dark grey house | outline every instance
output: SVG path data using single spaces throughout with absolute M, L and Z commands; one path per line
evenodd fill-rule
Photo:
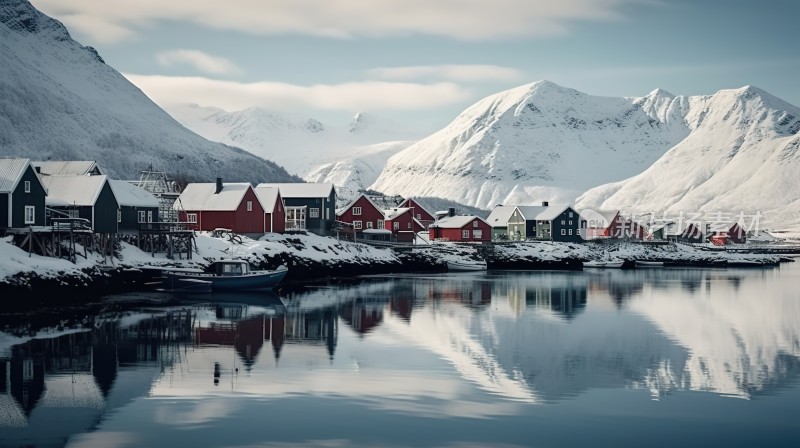
M 106 175 L 51 176 L 43 175 L 41 179 L 49 193 L 46 201 L 47 207 L 62 213 L 60 216 L 66 216 L 88 220 L 92 229 L 95 233 L 117 233 L 118 224 L 121 219 L 118 203 Z
M 0 159 L 0 233 L 4 233 L 9 229 L 20 229 L 32 226 L 45 226 L 45 203 L 47 192 L 31 164 L 29 159 L 19 158 L 17 159 Z
M 155 223 L 159 222 L 159 200 L 152 194 L 126 181 L 118 180 L 109 180 L 110 185 L 119 206 L 118 234 L 139 234 L 140 224 Z
M 285 231 L 306 230 L 319 235 L 330 235 L 336 218 L 336 193 L 333 184 L 329 183 L 262 183 L 256 187 L 277 187 L 284 202 L 285 218 Z
M 508 220 L 508 232 L 510 240 L 524 240 L 529 239 L 574 242 L 583 241 L 582 232 L 586 226 L 586 221 L 570 206 L 551 206 L 546 202 L 541 206 L 518 206 Z

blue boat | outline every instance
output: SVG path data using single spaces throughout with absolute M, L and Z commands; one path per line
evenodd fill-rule
M 288 270 L 284 265 L 274 270 L 254 271 L 250 269 L 249 263 L 245 260 L 226 259 L 215 261 L 210 267 L 210 272 L 187 270 L 167 270 L 163 271 L 165 289 L 175 291 L 193 291 L 200 292 L 209 287 L 211 291 L 240 291 L 271 290 L 284 278 Z

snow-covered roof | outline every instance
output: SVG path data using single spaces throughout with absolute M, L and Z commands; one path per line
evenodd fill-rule
M 119 206 L 140 207 L 159 207 L 159 200 L 150 193 L 141 188 L 134 185 L 127 181 L 109 179 L 109 183 Z
M 271 213 L 274 209 L 279 196 L 279 189 L 276 187 L 271 187 L 261 184 L 254 189 L 256 195 L 259 201 L 266 212 Z
M 618 210 L 606 210 L 584 209 L 579 211 L 581 218 L 586 220 L 589 228 L 597 228 L 601 226 L 605 228 L 609 226 L 619 212 Z
M 400 207 L 394 208 L 383 210 L 382 212 L 386 220 L 392 220 L 411 210 L 411 208 Z
M 559 205 L 561 206 L 556 205 L 552 206 L 519 206 L 517 207 L 525 220 L 551 221 L 557 217 L 566 210 L 569 206 Z
M 497 205 L 492 211 L 486 219 L 488 224 L 493 227 L 506 227 L 509 219 L 513 213 L 516 208 L 515 206 L 509 206 Z
M 79 373 L 48 375 L 45 379 L 45 390 L 37 405 L 41 407 L 80 408 L 102 409 L 105 405 L 105 400 L 92 374 L 84 372 Z
M 371 229 L 366 229 L 362 230 L 362 233 L 373 234 L 392 234 L 391 230 L 386 229 L 382 229 L 370 228 Z
M 441 219 L 433 224 L 432 225 L 433 227 L 446 228 L 459 228 L 463 227 L 468 224 L 472 221 L 476 219 L 485 222 L 482 218 L 472 215 L 457 215 L 459 216 L 446 217 Z
M 42 176 L 41 180 L 48 192 L 46 200 L 46 204 L 50 206 L 94 206 L 94 205 L 104 186 L 108 181 L 107 176 L 103 175 L 96 176 L 75 175 L 71 176 Z
M 420 201 L 414 198 L 407 198 L 398 205 L 403 206 L 408 206 L 409 201 L 412 201 L 420 208 L 431 216 L 435 216 L 435 214 L 430 212 Z
M 334 187 L 332 183 L 264 183 L 258 184 L 257 188 L 262 186 L 279 188 L 281 196 L 284 198 L 325 198 L 329 197 Z
M 0 193 L 8 193 L 13 191 L 18 183 L 29 163 L 29 159 L 25 158 L 16 158 L 14 159 L 0 159 Z
M 336 211 L 337 216 L 342 214 L 355 205 L 362 197 L 366 199 L 376 210 L 381 211 L 382 207 L 378 206 L 370 197 L 362 193 L 362 194 L 357 197 L 349 203 L 344 207 Z
M 233 211 L 237 209 L 251 185 L 248 183 L 224 183 L 222 189 L 219 193 L 215 194 L 216 188 L 216 183 L 189 183 L 174 204 L 173 208 L 177 210 L 196 211 Z
M 38 168 L 41 174 L 56 176 L 73 175 L 86 175 L 95 170 L 100 171 L 95 161 L 33 161 L 32 165 Z

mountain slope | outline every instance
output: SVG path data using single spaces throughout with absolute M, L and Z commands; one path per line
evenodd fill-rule
M 687 136 L 690 130 L 682 119 L 687 110 L 665 91 L 656 90 L 646 97 L 633 99 L 591 96 L 544 80 L 487 97 L 467 109 L 445 128 L 392 157 L 371 189 L 390 194 L 442 197 L 485 208 L 500 203 L 535 204 L 543 200 L 565 203 L 570 202 L 580 193 L 596 185 L 629 177 L 645 169 L 669 149 Z
M 710 215 L 722 213 L 727 219 L 742 214 L 747 216 L 748 224 L 752 224 L 754 214 L 762 215 L 761 225 L 782 225 L 800 223 L 800 113 L 800 109 L 754 87 L 748 86 L 740 89 L 722 90 L 713 95 L 686 98 L 679 100 L 690 105 L 685 120 L 691 131 L 689 135 L 644 172 L 627 180 L 597 187 L 585 193 L 578 201 L 578 206 L 608 209 L 622 209 L 632 213 L 665 212 L 676 215 L 703 212 Z
M 41 13 L 25 0 L 1 0 L 0 5 L 0 128 L 0 155 L 7 157 L 28 157 L 39 160 L 56 159 L 70 159 L 97 160 L 110 176 L 125 179 L 138 178 L 140 171 L 150 165 L 175 174 L 184 174 L 199 180 L 209 180 L 219 176 L 230 180 L 253 181 L 287 181 L 294 178 L 275 164 L 253 156 L 242 150 L 207 141 L 180 125 L 120 74 L 106 64 L 93 48 L 82 46 L 71 38 L 65 27 L 59 22 Z
M 409 139 L 420 138 L 421 133 L 369 114 L 359 113 L 345 126 L 331 126 L 313 118 L 285 113 L 277 113 L 255 108 L 232 112 L 212 107 L 205 107 L 194 104 L 167 106 L 167 111 L 184 126 L 211 140 L 241 147 L 254 154 L 275 161 L 291 172 L 313 182 L 334 182 L 338 187 L 337 192 L 346 195 L 366 187 L 374 182 L 389 157 L 413 144 Z

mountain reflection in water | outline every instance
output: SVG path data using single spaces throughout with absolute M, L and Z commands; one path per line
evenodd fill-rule
M 800 295 L 795 288 L 800 270 L 791 266 L 772 270 L 701 270 L 661 269 L 603 272 L 512 272 L 366 278 L 351 285 L 322 285 L 279 297 L 226 297 L 225 301 L 206 303 L 207 298 L 161 306 L 111 306 L 70 318 L 58 313 L 3 316 L 0 337 L 0 444 L 64 444 L 74 435 L 98 430 L 111 415 L 118 415 L 142 399 L 205 398 L 190 412 L 158 413 L 159 422 L 180 427 L 214 422 L 236 412 L 233 399 L 285 400 L 296 396 L 354 400 L 377 413 L 455 418 L 522 415 L 529 404 L 549 404 L 572 400 L 592 390 L 639 390 L 656 400 L 681 391 L 697 391 L 749 399 L 759 395 L 774 394 L 797 381 L 800 350 Z

